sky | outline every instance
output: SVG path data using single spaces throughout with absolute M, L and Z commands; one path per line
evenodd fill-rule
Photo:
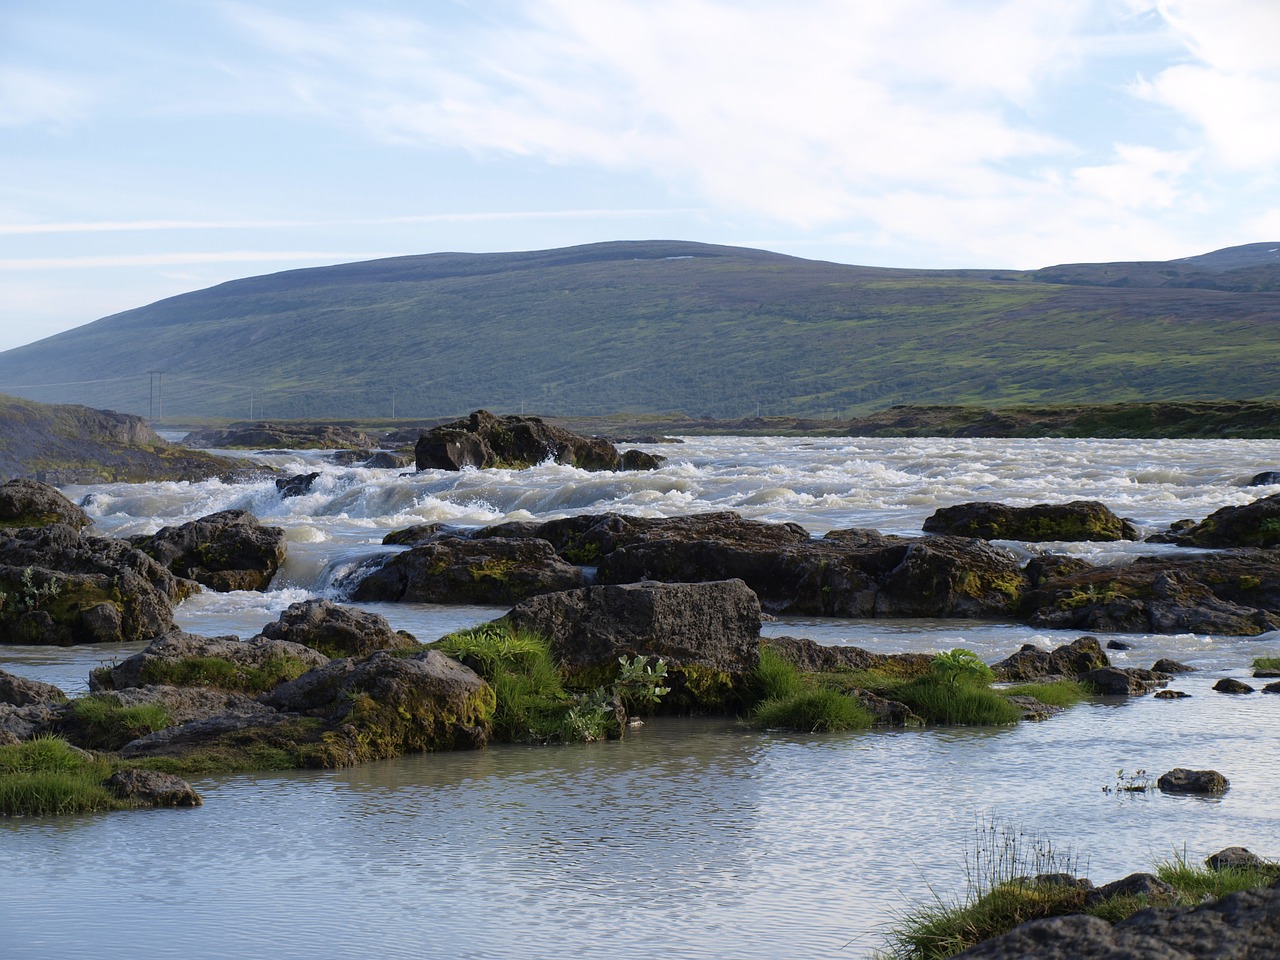
M 533 250 L 620 239 L 678 239 L 756 247 L 808 258 L 878 266 L 1035 268 L 1063 262 L 1171 259 L 1280 236 L 1280 4 L 1275 0 L 303 0 L 0 0 L 0 351 L 128 309 L 232 279 L 310 266 L 432 252 Z

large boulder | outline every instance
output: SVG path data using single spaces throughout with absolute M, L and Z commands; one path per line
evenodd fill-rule
M 352 590 L 351 599 L 356 602 L 379 601 L 398 601 L 508 605 L 538 594 L 581 587 L 586 581 L 582 570 L 562 560 L 546 540 L 490 538 L 476 540 L 453 537 L 444 537 L 419 544 L 389 558 L 384 564 L 361 579 Z
M 726 709 L 738 703 L 759 660 L 760 604 L 754 593 L 740 580 L 697 583 L 641 583 L 596 586 L 533 597 L 516 606 L 504 618 L 513 625 L 550 638 L 552 653 L 576 686 L 594 687 L 613 679 L 620 657 L 655 656 L 666 660 L 671 691 L 664 700 L 664 708 Z
M 287 449 L 335 449 L 376 447 L 379 442 L 370 434 L 344 426 L 258 422 L 232 424 L 229 428 L 200 430 L 188 434 L 183 441 L 187 446 L 200 448 Z
M 198 585 L 175 575 L 122 540 L 86 536 L 64 523 L 45 527 L 10 529 L 0 533 L 0 642 L 54 645 L 136 641 L 151 638 L 171 628 L 174 605 L 199 589 Z
M 119 798 L 130 801 L 140 806 L 159 807 L 191 807 L 203 805 L 203 800 L 189 783 L 173 775 L 151 770 L 130 768 L 117 770 L 108 779 L 106 784 Z
M 92 521 L 88 515 L 53 486 L 36 480 L 19 478 L 0 485 L 0 527 L 44 526 L 53 523 L 63 523 L 78 530 L 90 525 Z
M 993 502 L 969 502 L 941 508 L 924 521 L 923 529 L 927 532 L 969 537 L 1030 542 L 1063 541 L 1100 541 L 1139 540 L 1139 534 L 1133 525 L 1114 514 L 1107 506 L 1095 501 L 1074 501 L 1061 504 L 1041 504 L 1025 507 L 1015 507 Z
M 17 676 L 0 669 L 0 703 L 16 706 L 25 706 L 35 704 L 61 704 L 67 700 L 66 694 L 55 685 Z
M 276 621 L 263 628 L 260 635 L 270 640 L 284 640 L 304 645 L 332 658 L 362 657 L 379 650 L 413 650 L 421 646 L 407 631 L 395 631 L 380 614 L 335 604 L 325 599 L 310 599 L 289 605 Z
M 591 471 L 630 469 L 653 469 L 664 458 L 632 454 L 624 465 L 622 456 L 611 442 L 601 439 L 584 437 L 547 423 L 535 416 L 498 416 L 480 409 L 466 418 L 436 427 L 421 436 L 415 446 L 415 462 L 417 470 L 432 469 L 455 470 L 493 467 L 524 468 L 551 461 Z
M 135 537 L 131 542 L 141 551 L 154 558 L 180 577 L 189 578 L 217 591 L 246 590 L 265 590 L 286 558 L 285 532 L 280 528 L 261 525 L 254 515 L 245 510 L 226 510 L 199 518 L 176 527 L 167 526 L 152 535 Z
M 1242 891 L 1196 907 L 1153 907 L 1141 911 L 1114 925 L 1099 917 L 1081 914 L 1031 921 L 955 955 L 957 960 L 1152 960 L 1260 960 L 1276 956 L 1275 948 L 1280 939 L 1280 889 L 1270 887 Z
M 329 658 L 310 647 L 284 640 L 259 637 L 245 642 L 234 636 L 203 637 L 174 629 L 153 641 L 143 650 L 112 666 L 93 671 L 89 686 L 93 690 L 117 690 L 154 684 L 219 687 L 223 689 L 259 692 L 327 662 Z
M 1183 768 L 1175 768 L 1163 774 L 1156 783 L 1161 791 L 1168 793 L 1214 795 L 1223 793 L 1229 788 L 1229 780 L 1219 772 L 1212 770 L 1194 770 Z
M 1280 552 L 1269 550 L 1237 550 L 1196 557 L 1142 557 L 1130 564 L 1090 568 L 1078 573 L 1045 579 L 1023 599 L 1023 611 L 1033 627 L 1140 633 L 1196 633 L 1249 636 L 1280 628 Z
M 1177 543 L 1188 546 L 1217 548 L 1224 547 L 1258 547 L 1271 548 L 1280 547 L 1280 494 L 1275 494 L 1244 505 L 1223 507 L 1199 523 L 1181 532 L 1174 538 Z
M 758 537 L 710 536 L 699 530 L 674 530 L 619 546 L 599 559 L 597 576 L 601 583 L 625 583 L 651 579 L 670 582 L 691 582 L 737 578 L 746 581 L 768 609 L 796 613 L 851 617 L 1007 617 L 1018 603 L 1027 581 L 1014 554 L 977 539 L 950 537 L 910 538 L 884 535 L 868 530 L 834 531 L 820 540 L 791 538 L 797 529 L 784 524 L 778 542 L 762 542 Z

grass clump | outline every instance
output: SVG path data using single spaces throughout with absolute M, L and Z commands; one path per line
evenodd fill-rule
M 1021 710 L 1000 693 L 989 687 L 995 677 L 989 667 L 970 651 L 960 648 L 934 657 L 928 672 L 893 689 L 892 698 L 906 704 L 927 722 L 952 725 L 993 725 L 1014 723 L 1021 718 Z
M 133 740 L 171 725 L 172 719 L 166 707 L 158 703 L 146 703 L 128 707 L 123 706 L 118 696 L 111 694 L 92 694 L 73 701 L 70 707 L 69 721 L 76 728 L 76 741 L 91 749 L 116 750 Z
M 276 657 L 266 661 L 259 667 L 238 664 L 222 658 L 209 656 L 198 656 L 170 662 L 152 661 L 143 668 L 140 677 L 141 683 L 180 686 L 206 686 L 253 694 L 266 692 L 283 683 L 297 678 L 311 668 L 301 659 L 289 656 Z
M 758 661 L 753 673 L 749 689 L 749 695 L 754 703 L 759 703 L 769 700 L 783 700 L 796 696 L 805 690 L 805 683 L 800 671 L 771 647 L 763 643 L 760 648 Z
M 1253 670 L 1255 671 L 1255 676 L 1262 675 L 1280 675 L 1280 657 L 1265 656 L 1255 658 L 1252 663 Z
M 1189 904 L 1218 899 L 1234 892 L 1269 885 L 1280 876 L 1280 864 L 1265 862 L 1255 867 L 1225 867 L 1218 869 L 1190 864 L 1184 850 L 1169 861 L 1156 865 L 1156 876 L 1179 891 L 1180 902 Z
M 1059 681 L 1036 683 L 1026 683 L 1003 688 L 997 692 L 1007 696 L 1029 696 L 1047 705 L 1063 708 L 1067 708 L 1088 699 L 1090 694 L 1086 686 L 1076 681 L 1063 680 Z
M 756 704 L 751 715 L 752 722 L 757 726 L 768 729 L 785 729 L 812 732 L 835 732 L 854 729 L 867 729 L 873 724 L 873 717 L 860 703 L 839 691 L 827 688 L 800 691 L 787 697 L 771 698 Z
M 608 683 L 578 694 L 567 690 L 550 649 L 550 641 L 538 634 L 498 621 L 450 634 L 432 646 L 472 668 L 490 684 L 497 698 L 493 718 L 493 737 L 497 740 L 520 743 L 588 742 L 621 736 L 629 713 L 640 713 L 657 703 L 670 690 L 665 685 L 666 663 L 643 656 L 620 658 Z
M 44 816 L 121 809 L 129 805 L 115 796 L 104 784 L 112 772 L 111 762 L 79 751 L 60 738 L 39 737 L 17 744 L 0 747 L 0 814 L 8 816 Z

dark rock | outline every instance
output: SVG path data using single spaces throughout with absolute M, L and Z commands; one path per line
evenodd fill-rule
M 1031 589 L 1035 589 L 1048 582 L 1080 574 L 1096 569 L 1095 565 L 1080 557 L 1051 554 L 1044 554 L 1033 557 L 1026 565 L 1025 572 Z
M 1230 506 L 1219 509 L 1194 527 L 1180 535 L 1177 542 L 1185 545 L 1204 547 L 1280 547 L 1280 493 L 1240 506 Z
M 1120 896 L 1131 897 L 1143 896 L 1147 898 L 1149 904 L 1168 903 L 1173 902 L 1177 897 L 1177 892 L 1174 887 L 1151 873 L 1137 872 L 1110 883 L 1095 887 L 1086 895 L 1085 906 L 1091 906 L 1100 902 Z
M 1268 693 L 1280 693 L 1280 680 L 1266 685 L 1261 692 Z
M 562 560 L 548 542 L 535 539 L 518 540 L 497 538 L 475 540 L 447 537 L 419 544 L 392 557 L 357 583 L 351 593 L 353 601 L 399 601 L 492 604 L 511 604 L 537 594 L 582 587 L 586 581 L 582 570 Z
M 1080 675 L 1079 680 L 1101 694 L 1110 695 L 1140 696 L 1168 683 L 1168 678 L 1154 672 L 1135 668 L 1122 669 L 1112 666 L 1092 670 Z
M 1158 699 L 1180 699 L 1190 697 L 1190 695 L 1182 691 L 1172 690 L 1159 690 L 1153 696 Z
M 1146 538 L 1145 542 L 1156 543 L 1177 543 L 1180 536 L 1195 526 L 1197 521 L 1189 519 L 1183 519 L 1174 522 L 1163 532 L 1151 535 Z
M 291 605 L 277 620 L 263 628 L 261 636 L 269 640 L 283 640 L 307 646 L 331 658 L 362 657 L 379 650 L 416 650 L 421 646 L 411 634 L 393 629 L 384 617 L 375 613 L 337 605 L 325 599 L 311 599 Z
M 1117 516 L 1103 504 L 1092 501 L 1074 501 L 1063 504 L 1040 504 L 1027 507 L 1014 507 L 999 503 L 973 502 L 940 508 L 924 522 L 923 531 L 958 536 L 1031 542 L 1060 541 L 1099 541 L 1138 540 L 1139 536 L 1133 525 Z
M 410 546 L 436 539 L 443 535 L 460 535 L 448 525 L 441 523 L 414 524 L 415 525 L 390 532 L 383 537 L 382 544 L 387 545 Z
M 647 471 L 657 469 L 668 459 L 664 456 L 656 455 L 634 449 L 630 449 L 623 452 L 620 456 L 620 470 L 627 471 Z
M 1250 636 L 1280 628 L 1280 554 L 1274 551 L 1244 550 L 1227 552 L 1210 557 L 1139 558 L 1131 564 L 1092 568 L 1080 573 L 1044 580 L 1023 598 L 1022 610 L 1032 626 L 1057 629 L 1071 628 L 1113 632 L 1148 633 L 1198 633 Z
M 741 580 L 699 583 L 643 583 L 597 586 L 533 597 L 516 606 L 505 618 L 515 627 L 529 629 L 550 638 L 553 655 L 578 684 L 593 687 L 611 678 L 620 657 L 657 656 L 667 661 L 670 692 L 664 699 L 664 708 L 727 709 L 738 704 L 751 678 L 759 656 L 760 605 L 755 595 Z
M 1030 682 L 1061 677 L 1076 679 L 1093 670 L 1110 667 L 1110 662 L 1096 637 L 1086 636 L 1046 652 L 1032 644 L 1024 644 L 1015 654 L 991 666 L 997 680 L 1009 682 Z
M 929 671 L 933 657 L 927 654 L 878 654 L 853 646 L 831 646 L 820 644 L 808 639 L 782 636 L 768 638 L 762 641 L 782 658 L 805 673 L 886 669 L 904 676 L 921 675 Z
M 1044 703 L 1033 696 L 1025 695 L 1014 695 L 1007 698 L 1010 702 L 1023 711 L 1022 720 L 1039 721 L 1045 720 L 1064 712 L 1064 708 Z
M 246 590 L 265 590 L 284 561 L 286 554 L 284 531 L 280 528 L 261 525 L 253 514 L 242 510 L 226 510 L 199 518 L 176 527 L 167 526 L 151 536 L 134 538 L 135 546 L 179 576 L 189 578 L 217 591 Z
M 1259 486 L 1280 484 L 1280 471 L 1263 471 L 1253 476 L 1248 485 L 1251 486 Z
M 403 469 L 414 465 L 414 459 L 411 455 L 382 451 L 378 451 L 370 455 L 361 465 L 366 468 L 373 469 Z
M 203 800 L 190 784 L 174 775 L 143 769 L 121 769 L 112 774 L 106 784 L 119 798 L 132 801 L 141 806 L 166 807 L 193 807 L 202 805 Z
M 168 712 L 172 726 L 229 715 L 247 719 L 259 719 L 272 713 L 271 709 L 258 702 L 256 698 L 244 694 L 212 687 L 194 686 L 178 686 L 155 684 L 114 690 L 110 693 L 124 708 L 148 704 L 160 704 Z
M 1159 673 L 1172 674 L 1177 674 L 1191 672 L 1195 672 L 1197 668 L 1182 663 L 1168 658 L 1162 658 L 1153 663 L 1152 670 Z
M 211 429 L 192 432 L 183 440 L 187 446 L 203 448 L 288 449 L 323 449 L 372 448 L 378 446 L 376 439 L 364 432 L 341 426 L 259 422 L 255 423 L 237 423 L 226 429 Z
M 281 495 L 281 499 L 296 497 L 304 495 L 309 491 L 313 483 L 320 475 L 319 471 L 296 475 L 286 479 L 276 479 L 275 484 Z
M 1231 678 L 1222 678 L 1215 683 L 1213 689 L 1215 691 L 1230 694 L 1246 694 L 1256 692 L 1253 687 L 1241 681 Z
M 50 733 L 62 720 L 64 709 L 62 704 L 46 702 L 16 706 L 0 702 L 0 744 L 21 742 L 42 735 Z
M 0 527 L 17 527 L 44 526 L 54 523 L 64 524 L 79 530 L 92 524 L 91 518 L 53 486 L 36 480 L 19 478 L 11 480 L 0 486 Z
M 1132 649 L 1132 644 L 1122 641 L 1112 639 L 1107 642 L 1106 646 L 1107 650 L 1125 651 Z
M 195 583 L 175 577 L 172 573 L 122 540 L 87 536 L 64 524 L 53 524 L 48 527 L 11 529 L 0 533 L 0 591 L 6 598 L 0 609 L 0 642 L 55 645 L 136 641 L 160 634 L 172 626 L 173 605 L 199 589 Z
M 1162 775 L 1157 782 L 1159 789 L 1168 793 L 1183 793 L 1216 795 L 1225 792 L 1229 786 L 1229 781 L 1222 774 L 1212 770 L 1192 770 L 1184 768 L 1176 768 Z
M 15 706 L 25 706 L 35 704 L 60 704 L 66 702 L 67 698 L 65 693 L 55 685 L 17 676 L 0 669 L 0 704 L 7 704 Z
M 1242 846 L 1232 846 L 1219 851 L 1205 859 L 1205 863 L 1208 868 L 1215 871 L 1227 869 L 1240 869 L 1257 870 L 1270 868 L 1275 866 Z
M 415 462 L 418 470 L 429 469 L 459 470 L 468 467 L 480 468 L 495 467 L 524 468 L 551 461 L 591 471 L 620 469 L 622 463 L 620 454 L 610 441 L 584 437 L 546 423 L 539 417 L 509 416 L 501 417 L 480 409 L 468 417 L 434 428 L 420 437 L 415 447 Z
M 328 658 L 310 647 L 287 641 L 260 637 L 246 642 L 232 636 L 209 638 L 186 633 L 175 629 L 152 641 L 145 649 L 110 667 L 93 673 L 90 678 L 91 690 L 119 690 L 161 682 L 173 674 L 174 668 L 193 661 L 222 660 L 239 667 L 260 670 L 271 664 L 286 661 L 297 663 L 304 670 L 327 662 Z M 197 680 L 194 685 L 208 685 Z
M 1261 960 L 1275 956 L 1275 944 L 1280 941 L 1280 889 L 1262 888 L 1233 893 L 1220 900 L 1194 907 L 1156 907 L 1145 909 L 1113 926 L 1100 918 L 1082 914 L 1032 921 L 956 955 L 965 960 Z

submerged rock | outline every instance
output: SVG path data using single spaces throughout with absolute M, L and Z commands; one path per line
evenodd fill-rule
M 1169 793 L 1204 794 L 1214 795 L 1224 793 L 1229 787 L 1229 780 L 1219 772 L 1212 770 L 1192 770 L 1184 768 L 1174 768 L 1161 776 L 1157 781 L 1157 785 L 1161 791 Z
M 1015 507 L 993 502 L 969 502 L 941 508 L 924 521 L 923 528 L 926 532 L 972 537 L 1030 542 L 1139 540 L 1139 534 L 1133 525 L 1117 516 L 1104 504 L 1094 501 L 1074 501 L 1063 504 L 1039 504 L 1027 507 Z

